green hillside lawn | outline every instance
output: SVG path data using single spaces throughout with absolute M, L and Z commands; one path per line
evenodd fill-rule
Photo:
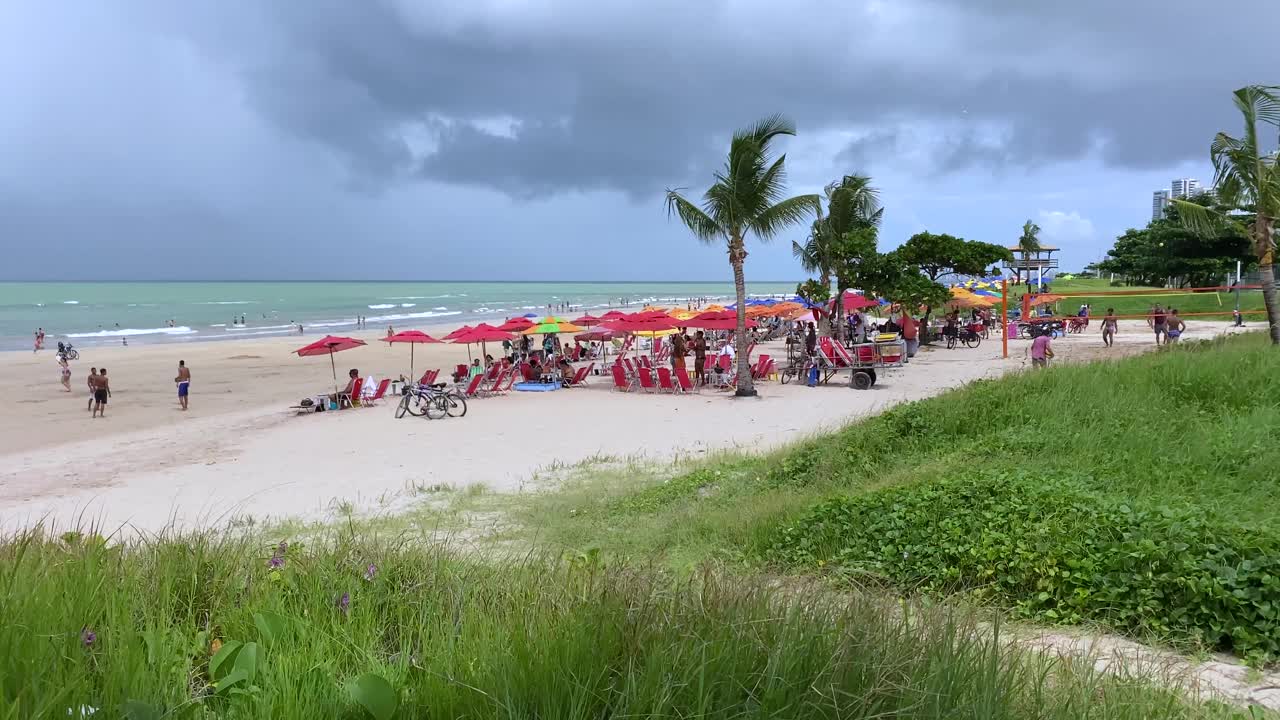
M 762 458 L 731 455 L 635 492 L 582 479 L 576 490 L 545 496 L 525 520 L 554 542 L 642 557 L 661 552 L 677 566 L 714 556 L 748 566 L 773 564 L 946 591 L 961 590 L 1045 621 L 1098 621 L 1138 635 L 1232 650 L 1254 658 L 1276 657 L 1280 644 L 1280 510 L 1276 470 L 1280 465 L 1280 355 L 1259 335 L 1247 335 L 1114 362 L 1059 367 L 976 383 L 942 396 L 897 407 L 882 415 Z M 1121 568 L 1108 560 L 1114 556 L 1132 560 Z
M 1108 307 L 1115 308 L 1118 315 L 1139 315 L 1147 313 L 1153 303 L 1158 303 L 1167 308 L 1177 308 L 1181 314 L 1207 312 L 1224 314 L 1189 319 L 1229 321 L 1236 302 L 1235 294 L 1229 291 L 1186 294 L 1180 294 L 1170 291 L 1158 295 L 1127 297 L 1116 297 L 1103 294 L 1068 298 L 1057 304 L 1058 313 L 1073 315 L 1081 304 L 1090 304 L 1094 317 L 1103 315 Z M 1050 283 L 1050 291 L 1054 293 L 1106 293 L 1159 289 L 1145 286 L 1113 286 L 1105 279 L 1075 279 L 1067 281 L 1055 281 Z M 1257 290 L 1240 292 L 1241 310 L 1263 310 L 1262 293 Z M 1245 323 L 1265 326 L 1264 315 L 1256 314 L 1245 314 Z M 1011 308 L 1016 305 L 1016 300 L 1010 299 Z M 1022 286 L 1018 286 L 1018 295 L 1022 293 Z M 1014 293 L 1012 285 L 1009 292 Z

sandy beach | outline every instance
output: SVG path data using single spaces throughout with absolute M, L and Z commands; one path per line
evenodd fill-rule
M 0 352 L 0 389 L 10 400 L 0 418 L 0 528 L 11 530 L 43 521 L 61 527 L 91 520 L 107 530 L 157 531 L 173 524 L 183 528 L 221 526 L 234 519 L 321 519 L 337 501 L 368 509 L 413 486 L 445 483 L 459 488 L 480 483 L 495 492 L 519 491 L 538 468 L 603 455 L 672 459 L 724 448 L 766 449 L 902 402 L 934 395 L 973 380 L 1025 368 L 1027 340 L 1010 341 L 1010 359 L 1001 360 L 998 335 L 974 349 L 927 349 L 903 369 L 886 373 L 873 390 L 762 383 L 757 399 L 738 399 L 710 390 L 684 396 L 615 393 L 606 377 L 594 378 L 588 387 L 551 393 L 518 393 L 473 401 L 466 417 L 457 419 L 394 418 L 394 398 L 375 408 L 298 416 L 286 408 L 301 398 L 333 387 L 328 357 L 299 358 L 290 351 L 317 338 L 311 336 L 93 349 L 75 363 L 71 394 L 59 385 L 53 352 Z M 1054 341 L 1059 361 L 1072 362 L 1155 349 L 1149 330 L 1137 322 L 1123 324 L 1115 349 L 1104 349 L 1096 330 Z M 349 367 L 381 378 L 409 374 L 409 347 L 376 342 L 379 333 L 365 332 L 369 345 L 335 356 L 340 379 Z M 105 419 L 89 419 L 85 378 L 90 366 L 107 366 L 113 392 Z M 466 347 L 420 344 L 416 349 L 416 372 L 466 361 Z M 179 411 L 173 381 L 178 360 L 185 360 L 193 375 L 190 412 Z M 1185 340 L 1203 339 L 1228 329 L 1224 323 L 1190 323 Z M 757 350 L 785 358 L 781 343 Z M 422 328 L 439 335 L 451 328 Z

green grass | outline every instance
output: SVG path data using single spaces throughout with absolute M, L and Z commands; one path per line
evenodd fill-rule
M 639 718 L 1097 718 L 1104 719 L 1249 717 L 1121 678 L 1102 678 L 1083 665 L 1016 652 L 994 630 L 957 611 L 882 602 L 855 594 L 832 595 L 806 587 L 699 572 L 681 578 L 606 563 L 594 553 L 570 562 L 497 563 L 458 558 L 419 543 L 340 534 L 287 550 L 227 537 L 169 537 L 112 547 L 91 535 L 50 539 L 36 532 L 6 539 L 0 548 L 0 718 L 118 717 L 139 718 Z
M 649 479 L 639 490 L 614 478 L 580 479 L 564 492 L 540 498 L 521 518 L 541 536 L 575 550 L 590 547 L 627 557 L 663 556 L 680 568 L 711 556 L 750 570 L 782 561 L 792 569 L 814 569 L 794 553 L 778 552 L 779 535 L 813 520 L 813 510 L 831 499 L 873 494 L 901 486 L 927 486 L 956 478 L 1017 476 L 1098 499 L 1097 513 L 1123 504 L 1137 512 L 1193 517 L 1209 526 L 1214 536 L 1258 539 L 1257 546 L 1237 548 L 1247 561 L 1280 537 L 1280 505 L 1275 481 L 1280 452 L 1274 436 L 1280 422 L 1280 355 L 1257 334 L 1111 362 L 1066 366 L 977 383 L 938 397 L 900 406 L 884 414 L 761 458 L 727 455 L 673 477 Z M 1213 646 L 1270 654 L 1278 638 L 1252 645 L 1248 630 L 1224 637 L 1211 627 L 1203 635 L 1183 629 L 1167 639 Z M 1103 622 L 1143 636 L 1159 624 L 1092 611 L 1079 619 Z M 1248 612 L 1270 613 L 1264 623 L 1274 623 L 1280 603 L 1266 606 L 1264 596 Z M 1156 603 L 1145 616 L 1178 616 L 1181 608 Z M 995 601 L 1018 607 L 1027 597 L 1001 594 Z M 862 540 L 849 533 L 843 539 L 851 553 Z M 1093 511 L 1058 504 L 1057 514 Z M 958 585 L 973 586 L 982 578 L 962 577 Z M 1071 619 L 1038 613 L 1036 617 L 1054 622 Z M 889 580 L 904 581 L 904 575 L 889 573 Z
M 1108 307 L 1115 308 L 1118 315 L 1140 315 L 1148 313 L 1152 304 L 1157 302 L 1167 308 L 1177 308 L 1182 316 L 1191 313 L 1223 313 L 1215 316 L 1193 317 L 1188 319 L 1219 320 L 1230 320 L 1232 311 L 1235 307 L 1235 294 L 1230 291 L 1184 294 L 1168 290 L 1163 294 L 1126 297 L 1118 297 L 1101 294 L 1067 298 L 1058 304 L 1059 311 L 1068 314 L 1074 314 L 1081 304 L 1090 304 L 1095 317 L 1104 315 Z M 1050 291 L 1054 293 L 1106 293 L 1159 289 L 1146 286 L 1112 286 L 1109 281 L 1102 279 L 1075 279 L 1050 282 Z M 1247 290 L 1240 293 L 1241 309 L 1246 311 L 1264 309 L 1260 290 Z M 1245 321 L 1256 324 L 1266 317 L 1260 314 L 1245 314 Z M 1022 293 L 1022 286 L 1018 286 L 1017 293 Z M 1011 295 L 1015 290 L 1014 286 L 1010 286 Z M 1011 300 L 1011 306 L 1017 304 Z

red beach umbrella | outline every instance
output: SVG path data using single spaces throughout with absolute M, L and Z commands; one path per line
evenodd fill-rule
M 444 341 L 453 341 L 456 337 L 472 330 L 472 326 L 464 325 L 446 335 L 441 339 Z
M 334 353 L 366 345 L 364 341 L 355 338 L 340 336 L 326 336 L 316 341 L 296 350 L 296 354 L 303 357 L 322 355 L 329 355 L 331 362 L 331 368 L 335 385 L 335 394 L 337 391 L 336 382 L 336 364 L 332 357 Z
M 688 327 L 693 327 L 714 330 L 737 330 L 737 324 L 736 311 L 724 311 L 722 312 L 704 312 L 685 322 Z M 757 326 L 757 322 L 753 319 L 747 317 L 745 327 L 752 328 Z
M 451 339 L 454 344 L 464 343 L 468 345 L 468 352 L 470 358 L 470 345 L 476 343 L 482 343 L 482 353 L 487 351 L 486 342 L 493 341 L 513 340 L 514 335 L 485 323 L 481 323 L 467 331 Z
M 596 317 L 589 314 L 585 314 L 580 317 L 573 320 L 574 324 L 586 327 L 591 327 L 600 324 L 602 318 Z
M 414 351 L 416 344 L 433 343 L 441 343 L 444 341 L 436 339 L 425 333 L 415 330 L 408 330 L 382 338 L 387 343 L 411 343 L 411 377 L 414 373 Z
M 508 320 L 496 329 L 508 332 L 519 332 L 531 327 L 534 323 L 529 318 L 521 317 L 516 317 Z
M 574 340 L 581 342 L 605 342 L 613 339 L 614 335 L 612 331 L 605 329 L 597 329 L 575 335 Z
M 876 300 L 868 298 L 864 295 L 850 291 L 846 291 L 843 296 L 844 308 L 847 311 L 854 311 L 879 306 Z M 830 304 L 834 309 L 834 301 Z
M 617 309 L 613 310 L 610 310 L 603 314 L 600 319 L 605 321 L 622 319 L 629 316 L 625 313 Z

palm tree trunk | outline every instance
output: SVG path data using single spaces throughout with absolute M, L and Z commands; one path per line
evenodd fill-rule
M 1273 265 L 1275 242 L 1272 220 L 1260 211 L 1255 218 L 1253 230 L 1259 261 L 1259 276 L 1269 328 L 1269 337 L 1274 345 L 1280 345 L 1280 310 L 1277 306 L 1276 289 L 1276 282 Z
M 746 331 L 745 280 L 743 266 L 746 255 L 744 244 L 740 236 L 736 235 L 730 240 L 729 256 L 734 276 L 736 303 L 736 330 L 734 339 L 737 364 L 737 389 L 735 395 L 739 397 L 752 397 L 756 395 L 750 371 L 749 359 L 747 355 L 749 344 Z

